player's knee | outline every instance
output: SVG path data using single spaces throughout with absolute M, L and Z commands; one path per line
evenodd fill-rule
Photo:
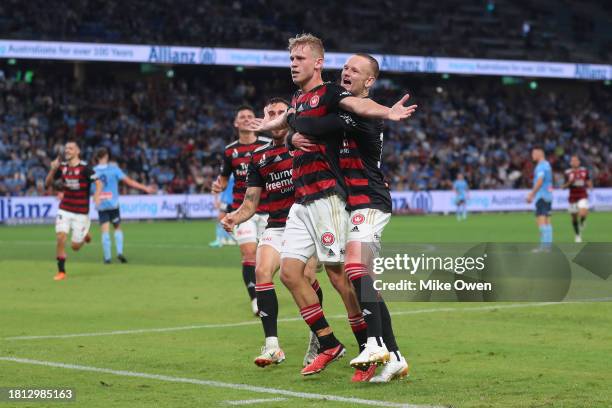
M 273 277 L 273 272 L 270 267 L 265 266 L 257 265 L 255 271 L 256 277 L 256 281 L 259 282 L 263 283 L 267 282 L 271 282 Z

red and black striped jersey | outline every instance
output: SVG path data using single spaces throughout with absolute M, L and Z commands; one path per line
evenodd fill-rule
M 233 200 L 229 207 L 232 211 L 238 209 L 243 202 L 246 189 L 246 180 L 249 164 L 252 157 L 253 151 L 268 143 L 269 139 L 258 136 L 255 142 L 248 144 L 241 144 L 238 140 L 226 146 L 224 152 L 224 158 L 221 170 L 221 176 L 228 177 L 233 173 L 234 175 L 234 185 L 232 194 Z M 262 212 L 266 209 L 260 206 L 257 212 Z
M 89 214 L 90 192 L 91 185 L 97 178 L 93 169 L 85 162 L 81 161 L 75 166 L 71 166 L 66 162 L 62 162 L 54 174 L 54 180 L 61 179 L 63 186 L 63 197 L 60 203 L 59 208 L 66 211 L 82 214 Z
M 390 214 L 392 207 L 392 203 L 388 185 L 380 168 L 383 143 L 383 124 L 382 120 L 364 118 L 344 111 L 328 115 L 315 121 L 309 118 L 295 118 L 290 121 L 293 128 L 302 133 L 318 140 L 334 130 L 343 132 L 344 136 L 341 147 L 339 157 L 341 171 L 348 190 L 347 207 L 349 211 L 365 208 L 374 208 Z
M 568 199 L 569 203 L 574 203 L 579 201 L 579 200 L 588 198 L 588 194 L 587 190 L 589 177 L 589 172 L 586 168 L 582 167 L 575 168 L 577 169 L 571 168 L 565 171 L 565 176 L 567 181 L 570 182 L 569 189 L 569 195 Z
M 262 187 L 262 201 L 265 205 L 269 216 L 266 228 L 281 228 L 285 226 L 287 217 L 290 209 L 295 201 L 295 195 L 292 177 L 292 170 L 293 156 L 285 145 L 276 146 L 272 143 L 260 148 L 253 153 L 253 158 L 250 164 L 247 177 L 247 187 Z M 267 193 L 264 199 L 263 192 Z
M 296 203 L 304 204 L 326 196 L 335 193 L 346 199 L 346 190 L 339 166 L 339 153 L 343 132 L 335 130 L 320 139 L 310 152 L 305 152 L 297 149 L 294 154 L 293 167 L 293 181 L 295 188 Z M 339 102 L 344 98 L 353 95 L 341 87 L 331 83 L 324 83 L 307 92 L 298 91 L 293 97 L 291 104 L 296 111 L 295 117 L 319 118 L 331 113 L 336 113 L 339 109 Z

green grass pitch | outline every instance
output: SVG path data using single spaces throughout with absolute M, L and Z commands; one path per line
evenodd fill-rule
M 339 338 L 348 346 L 348 355 L 317 376 L 302 378 L 299 373 L 307 339 L 307 329 L 284 286 L 276 278 L 280 312 L 279 335 L 288 360 L 278 366 L 261 369 L 252 363 L 264 341 L 259 321 L 252 316 L 241 277 L 238 247 L 208 248 L 207 243 L 213 239 L 215 225 L 210 221 L 124 223 L 127 264 L 103 265 L 98 227 L 93 228 L 94 242 L 77 253 L 68 252 L 68 281 L 54 282 L 54 226 L 0 227 L 0 387 L 75 388 L 76 403 L 0 403 L 0 407 L 228 407 L 237 401 L 267 400 L 247 406 L 284 407 L 320 406 L 331 407 L 367 406 L 362 402 L 334 397 L 363 399 L 379 405 L 408 404 L 430 406 L 479 407 L 608 407 L 612 405 L 610 358 L 612 354 L 612 303 L 602 302 L 553 304 L 390 303 L 398 344 L 412 367 L 409 378 L 389 384 L 351 384 L 348 362 L 357 350 L 339 299 L 323 274 L 319 278 L 325 294 L 324 309 Z M 384 242 L 481 242 L 486 241 L 537 242 L 537 229 L 531 214 L 473 215 L 461 224 L 452 216 L 394 217 L 384 233 Z M 612 213 L 592 213 L 583 238 L 587 241 L 611 242 Z M 568 214 L 554 214 L 555 241 L 571 242 L 573 238 Z M 19 362 L 8 359 L 25 359 L 87 367 L 86 372 L 73 366 L 56 367 Z M 76 334 L 101 334 L 88 336 L 17 339 L 13 337 Z M 133 373 L 167 376 L 148 379 Z M 154 331 L 148 330 L 179 327 L 184 330 Z M 115 371 L 92 371 L 92 367 Z

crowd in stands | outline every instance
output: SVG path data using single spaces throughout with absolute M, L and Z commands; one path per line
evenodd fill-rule
M 0 3 L 0 38 L 148 44 L 162 44 L 284 49 L 288 38 L 300 32 L 315 32 L 323 38 L 328 50 L 350 52 L 366 51 L 418 55 L 543 60 L 582 62 L 609 62 L 612 56 L 612 7 L 609 2 L 586 0 L 579 2 L 568 0 L 439 0 L 433 3 L 414 0 L 386 0 L 374 3 L 364 0 L 354 0 L 349 4 L 319 0 L 305 2 L 278 0 L 184 0 L 180 1 L 164 0 L 56 0 L 51 3 L 41 0 L 5 0 Z
M 267 80 L 238 80 L 230 70 L 217 72 L 215 81 L 200 79 L 145 80 L 129 82 L 92 83 L 79 88 L 58 78 L 37 76 L 32 83 L 7 80 L 0 82 L 0 195 L 40 195 L 52 193 L 43 184 L 50 161 L 59 156 L 65 139 L 76 138 L 81 145 L 83 158 L 90 159 L 96 147 L 107 146 L 113 158 L 132 177 L 145 183 L 157 185 L 161 193 L 186 194 L 208 192 L 212 181 L 218 175 L 223 147 L 236 138 L 233 121 L 235 107 L 246 101 L 256 107 L 259 117 L 266 98 L 279 95 L 289 97 L 292 85 L 284 76 Z M 612 186 L 612 94 L 608 88 L 584 87 L 585 93 L 580 97 L 561 91 L 506 90 L 493 79 L 479 79 L 480 86 L 458 79 L 446 81 L 442 86 L 423 86 L 413 92 L 413 102 L 420 104 L 417 113 L 407 122 L 386 122 L 383 169 L 393 190 L 449 189 L 458 172 L 462 172 L 473 189 L 523 188 L 531 185 L 532 166 L 529 149 L 534 143 L 543 145 L 553 166 L 556 186 L 560 186 L 571 154 L 578 154 L 590 170 L 596 186 Z M 389 104 L 398 99 L 405 85 L 398 78 L 382 82 L 373 93 L 375 99 Z

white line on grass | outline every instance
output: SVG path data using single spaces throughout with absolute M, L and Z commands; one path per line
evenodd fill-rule
M 201 329 L 224 328 L 257 325 L 261 324 L 259 319 L 233 323 L 209 324 L 195 325 L 174 327 L 124 330 L 111 331 L 54 335 L 22 336 L 8 337 L 3 340 L 27 340 L 50 339 L 61 339 L 81 337 L 88 337 L 107 336 L 150 333 L 169 332 Z M 392 316 L 410 315 L 417 314 L 443 312 L 474 312 L 487 311 L 499 309 L 506 309 L 532 307 L 539 307 L 571 303 L 571 302 L 557 303 L 559 302 L 542 302 L 538 303 L 525 303 L 513 304 L 491 305 L 477 307 L 459 308 L 449 308 L 451 307 L 420 309 L 391 312 Z M 277 322 L 285 322 L 302 321 L 302 317 L 296 317 L 292 318 L 280 318 Z M 346 315 L 334 315 L 326 317 L 329 319 L 346 319 Z
M 282 398 L 278 398 L 260 399 L 242 400 L 228 401 L 224 401 L 224 403 L 226 403 L 230 405 L 248 405 L 260 403 L 273 402 L 283 401 L 287 400 L 286 398 Z
M 87 366 L 35 360 L 12 357 L 0 357 L 0 361 L 12 362 L 16 363 L 68 369 L 73 370 L 102 373 L 120 376 L 142 378 L 175 383 L 183 383 L 244 391 L 307 399 L 342 402 L 353 404 L 387 407 L 408 408 L 436 408 L 436 407 L 365 399 L 312 393 L 299 392 L 281 389 L 264 387 L 207 380 L 177 377 L 156 374 L 152 374 Z

